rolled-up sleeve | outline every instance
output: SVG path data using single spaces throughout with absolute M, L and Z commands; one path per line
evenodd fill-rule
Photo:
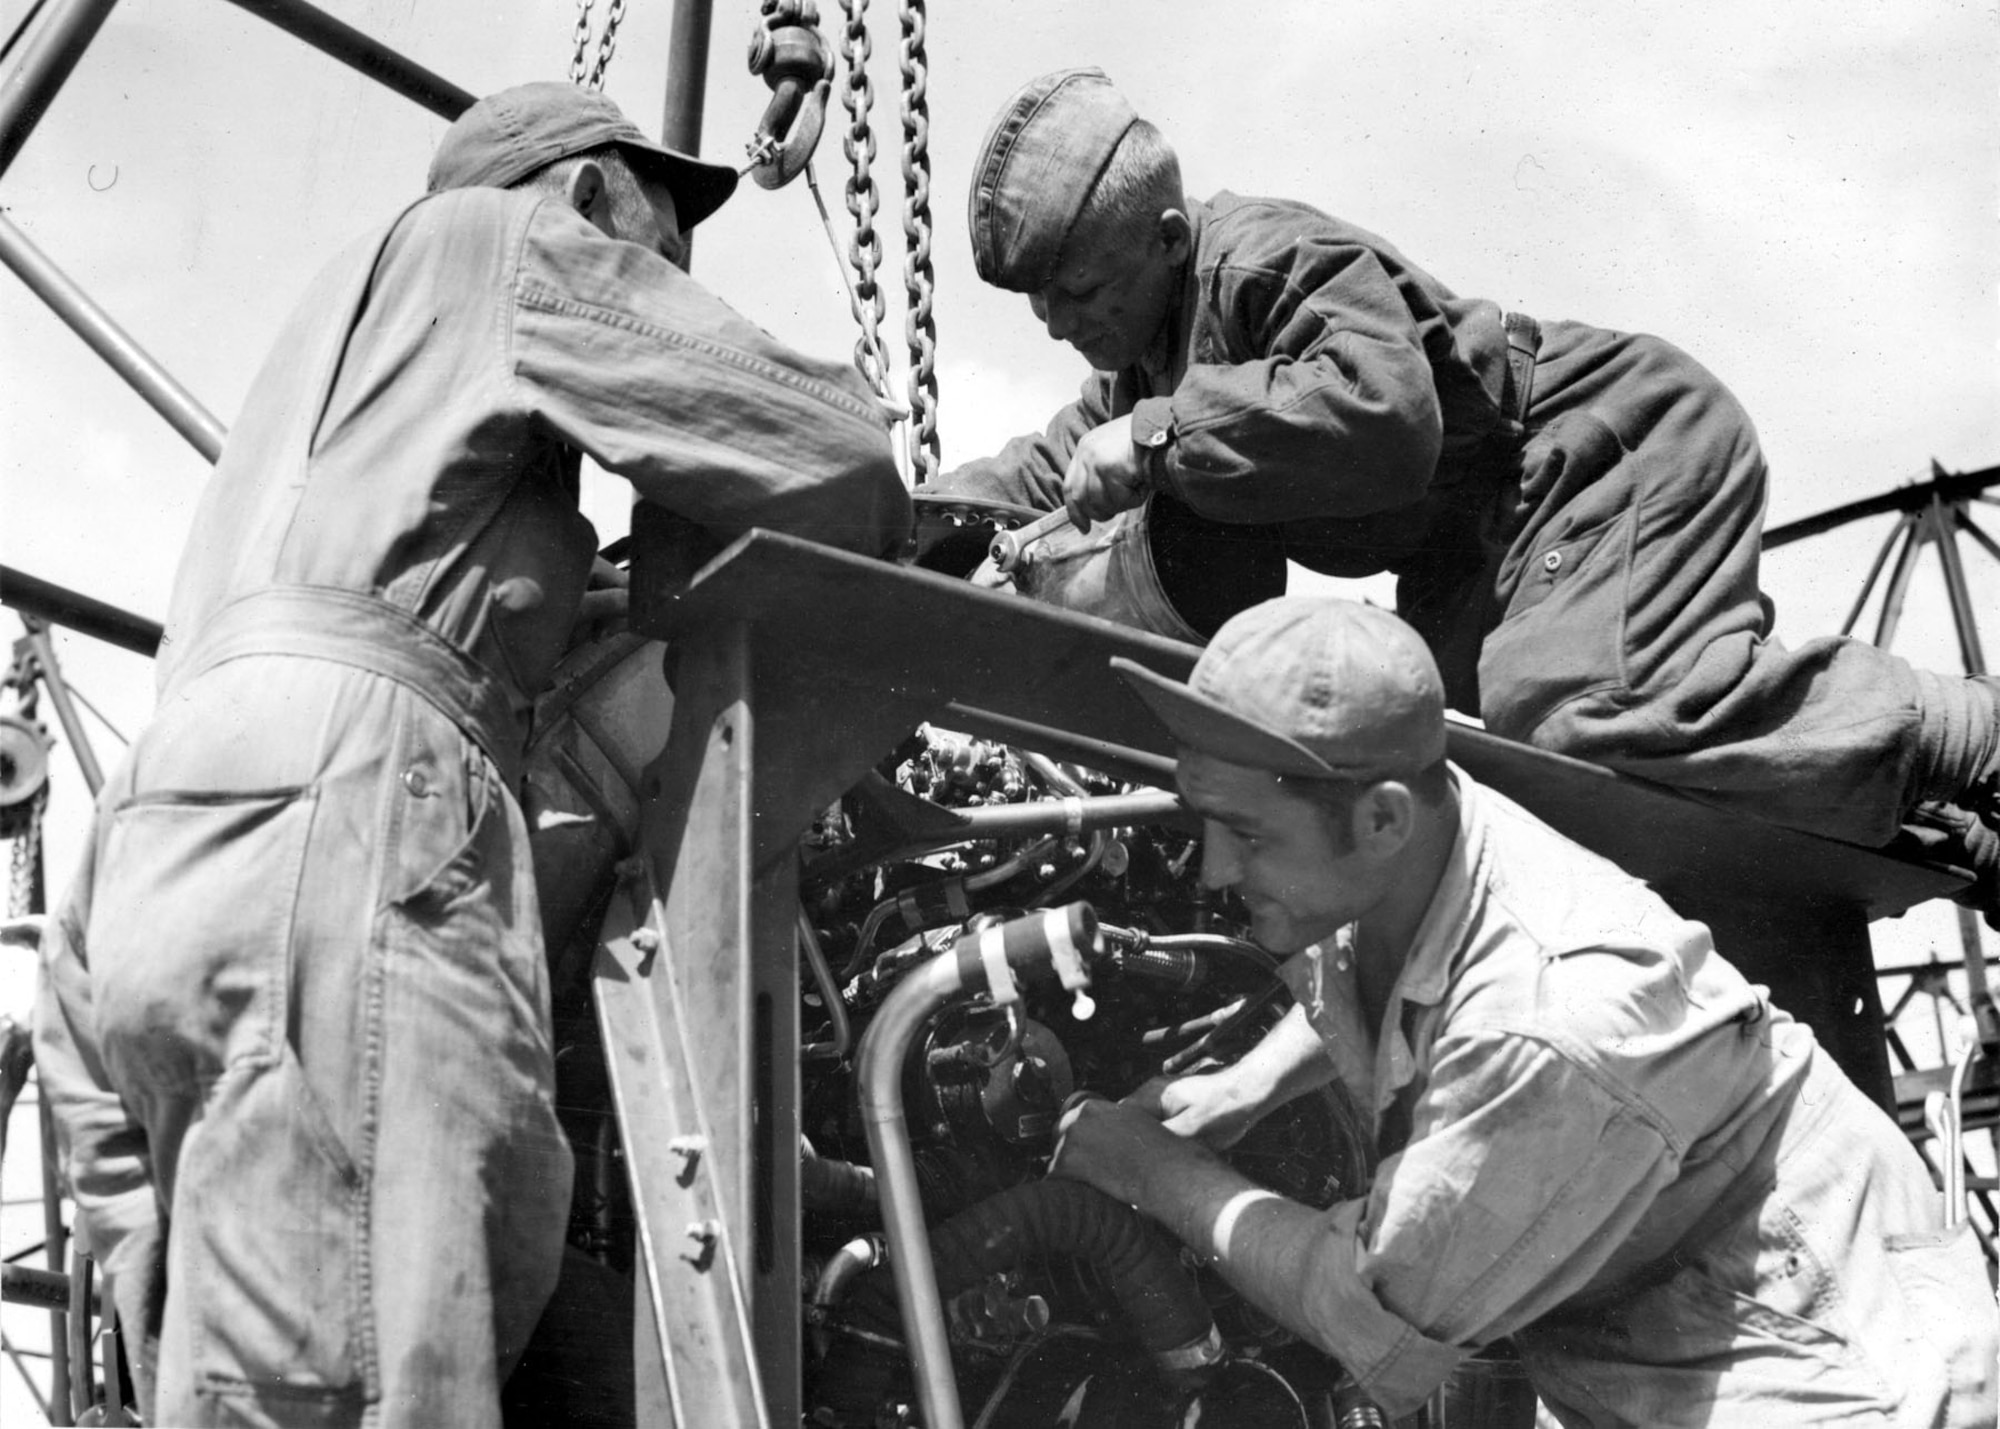
M 1145 399 L 1134 410 L 1135 429 L 1169 431 L 1173 437 L 1164 471 L 1168 485 L 1194 510 L 1218 522 L 1265 523 L 1320 517 L 1356 517 L 1412 504 L 1423 498 L 1442 450 L 1443 414 L 1422 339 L 1394 278 L 1376 253 L 1357 243 L 1297 236 L 1295 230 L 1236 217 L 1225 259 L 1203 275 L 1201 296 L 1234 349 L 1190 366 L 1170 396 Z
M 1412 1140 L 1383 1162 L 1368 1197 L 1308 1215 L 1293 1203 L 1264 1202 L 1243 1214 L 1221 1268 L 1263 1308 L 1341 1360 L 1389 1414 L 1409 1413 L 1444 1379 L 1461 1355 L 1521 1328 L 1583 1288 L 1618 1248 L 1675 1173 L 1680 1154 L 1647 1111 L 1543 1044 L 1520 1036 L 1490 1033 L 1440 1045 L 1431 1081 L 1417 1102 Z
M 608 241 L 561 204 L 544 203 L 528 223 L 509 300 L 506 359 L 529 404 L 565 440 L 632 482 L 641 494 L 727 538 L 758 525 L 872 555 L 893 549 L 910 529 L 911 502 L 894 465 L 886 413 L 850 364 L 812 358 L 793 351 L 747 321 L 662 258 L 638 245 Z

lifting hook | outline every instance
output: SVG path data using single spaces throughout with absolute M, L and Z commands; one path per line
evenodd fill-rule
M 831 49 L 817 31 L 818 15 L 814 0 L 762 0 L 760 27 L 752 33 L 748 58 L 749 72 L 763 77 L 773 93 L 747 149 L 751 162 L 750 174 L 760 187 L 773 190 L 788 184 L 804 169 L 815 148 L 822 129 L 833 68 Z

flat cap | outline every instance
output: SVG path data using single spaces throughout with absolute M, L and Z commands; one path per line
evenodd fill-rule
M 1100 69 L 1078 68 L 1048 73 L 1029 82 L 1008 101 L 990 126 L 975 161 L 968 203 L 968 221 L 976 269 L 985 282 L 1011 291 L 1034 292 L 1045 286 L 1055 271 L 1064 243 L 1116 148 L 1139 117 Z
M 1412 777 L 1445 756 L 1446 742 L 1442 682 L 1430 651 L 1412 628 L 1389 611 L 1357 602 L 1328 597 L 1282 597 L 1251 607 L 1228 620 L 1205 649 L 1185 685 L 1121 657 L 1112 664 L 1181 746 L 1228 762 L 1294 777 L 1328 779 Z
M 433 157 L 426 186 L 430 192 L 467 187 L 508 187 L 561 159 L 614 143 L 629 158 L 636 172 L 656 177 L 674 197 L 680 228 L 685 231 L 721 207 L 736 188 L 737 174 L 728 167 L 709 164 L 653 142 L 604 94 L 562 81 L 537 81 L 504 90 L 477 101 L 451 125 Z

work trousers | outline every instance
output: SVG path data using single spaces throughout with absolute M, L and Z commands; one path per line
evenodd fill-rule
M 2000 1321 L 1976 1238 L 1966 1222 L 1945 1228 L 1930 1174 L 1900 1131 L 1815 1051 L 1816 1065 L 1801 1088 L 1774 1159 L 1754 1158 L 1674 1254 L 1623 1289 L 1571 1304 L 1514 1336 L 1539 1394 L 1563 1425 L 1576 1429 L 1762 1429 L 1772 1425 L 1944 1429 L 1989 1429 L 1995 1420 Z
M 1436 651 L 1453 707 L 1478 713 L 1492 732 L 1740 806 L 1775 822 L 1871 846 L 1889 841 L 1919 790 L 1924 678 L 1899 658 L 1858 640 L 1817 638 L 1791 649 L 1772 636 L 1773 608 L 1758 584 L 1767 469 L 1750 420 L 1724 386 L 1684 353 L 1659 339 L 1552 322 L 1536 366 L 1527 438 L 1497 483 L 1468 484 L 1469 502 L 1442 518 L 1425 552 L 1399 579 L 1398 608 Z
M 498 1393 L 556 1281 L 571 1188 L 571 1158 L 554 1113 L 549 998 L 525 824 L 493 760 L 434 704 L 404 683 L 330 660 L 263 655 L 223 663 L 174 689 L 101 798 L 93 845 L 50 930 L 36 1040 L 41 1077 L 63 1127 L 82 1234 L 109 1274 L 121 1318 L 136 1345 L 148 1423 L 485 1426 L 499 1422 Z

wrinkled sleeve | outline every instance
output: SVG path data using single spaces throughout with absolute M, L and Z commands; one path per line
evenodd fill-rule
M 512 377 L 559 436 L 633 483 L 641 495 L 699 523 L 725 540 L 757 525 L 872 555 L 892 551 L 909 531 L 911 505 L 893 461 L 886 413 L 851 365 L 799 355 L 744 319 L 664 259 L 634 244 L 607 241 L 571 210 L 545 202 L 529 220 L 512 287 L 507 342 Z
M 1203 282 L 1200 300 L 1214 305 L 1213 321 L 1228 335 L 1231 351 L 1190 366 L 1170 396 L 1144 399 L 1133 407 L 1135 440 L 1168 433 L 1165 483 L 1191 508 L 1214 521 L 1268 523 L 1318 517 L 1356 517 L 1412 504 L 1423 497 L 1442 449 L 1443 417 L 1435 383 L 1415 320 L 1379 254 L 1356 242 L 1253 230 L 1246 223 Z
M 1063 505 L 1063 481 L 1070 459 L 1083 435 L 1116 416 L 1112 375 L 1094 372 L 1087 376 L 1078 399 L 1057 412 L 1043 432 L 1016 437 L 993 456 L 968 462 L 942 475 L 935 487 L 939 492 L 1007 501 L 1048 511 Z
M 1646 1113 L 1541 1043 L 1508 1034 L 1484 1034 L 1440 1046 L 1432 1081 L 1418 1104 L 1413 1139 L 1380 1167 L 1369 1196 L 1314 1213 L 1292 1203 L 1265 1202 L 1243 1215 L 1222 1268 L 1260 1306 L 1341 1360 L 1388 1413 L 1409 1413 L 1446 1376 L 1462 1354 L 1522 1327 L 1575 1294 L 1605 1264 L 1675 1173 L 1679 1157 Z

